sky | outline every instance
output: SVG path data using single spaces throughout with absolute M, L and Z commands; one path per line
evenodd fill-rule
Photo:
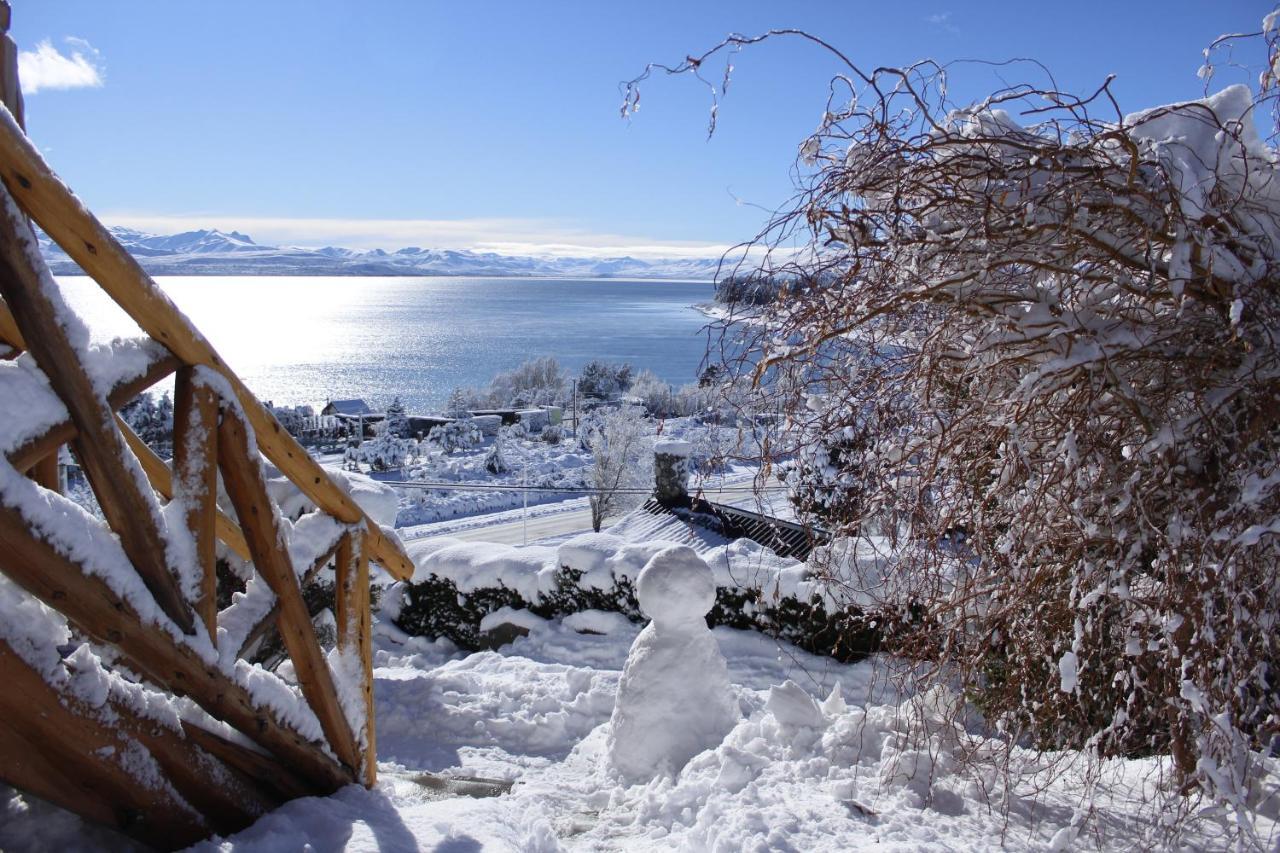
M 12 35 L 21 51 L 29 133 L 54 168 L 104 221 L 162 233 L 213 227 L 247 233 L 260 243 L 395 249 L 410 245 L 533 254 L 703 256 L 752 237 L 793 192 L 791 164 L 822 114 L 835 59 L 799 41 L 768 42 L 735 55 L 732 83 L 719 108 L 717 132 L 707 139 L 709 92 L 690 77 L 653 79 L 644 85 L 640 112 L 626 122 L 619 116 L 619 82 L 637 76 L 649 61 L 674 64 L 715 44 L 732 31 L 752 35 L 773 28 L 802 28 L 834 44 L 864 69 L 931 59 L 1034 57 L 1051 69 L 1064 90 L 1091 91 L 1110 73 L 1122 108 L 1129 111 L 1202 95 L 1201 50 L 1219 33 L 1256 29 L 1272 3 L 1223 2 L 910 2 L 537 2 L 225 0 L 215 3 L 162 0 L 14 0 Z M 951 81 L 952 98 L 970 100 L 1001 84 L 990 72 L 969 70 Z

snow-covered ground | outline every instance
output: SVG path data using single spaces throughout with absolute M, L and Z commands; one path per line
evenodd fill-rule
M 607 765 L 605 746 L 620 672 L 640 628 L 618 618 L 595 615 L 536 624 L 530 635 L 497 652 L 461 654 L 447 643 L 406 639 L 384 625 L 379 631 L 376 678 L 380 783 L 373 792 L 350 786 L 332 797 L 292 801 L 238 835 L 201 844 L 197 850 L 495 850 L 998 850 L 1125 849 L 1153 844 L 1153 827 L 1138 812 L 1139 799 L 1151 796 L 1152 762 L 1113 762 L 1097 785 L 1087 787 L 1079 772 L 1052 773 L 1052 756 L 1016 755 L 1013 771 L 1026 775 L 1014 794 L 1005 797 L 989 773 L 961 771 L 955 759 L 967 735 L 936 719 L 932 736 L 918 749 L 908 745 L 909 706 L 899 706 L 880 680 L 877 660 L 845 666 L 786 647 L 756 633 L 720 628 L 713 635 L 725 657 L 741 719 L 721 744 L 694 757 L 678 775 L 628 786 Z M 516 781 L 510 794 L 489 799 L 447 798 L 413 780 L 421 770 Z M 1094 819 L 1080 839 L 1076 830 L 1092 809 Z M 1205 848 L 1215 846 L 1206 826 Z

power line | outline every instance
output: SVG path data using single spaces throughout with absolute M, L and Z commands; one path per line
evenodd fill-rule
M 566 494 L 595 494 L 606 492 L 617 494 L 628 494 L 647 495 L 652 493 L 652 489 L 638 488 L 603 489 L 587 487 L 567 487 L 529 486 L 513 484 L 475 483 L 425 481 L 402 481 L 378 480 L 383 484 L 400 488 L 414 488 L 430 490 L 495 491 L 536 492 Z M 730 491 L 751 494 L 759 492 L 777 492 L 786 490 L 785 486 L 769 486 L 757 490 L 748 488 L 738 489 L 701 489 L 701 494 L 723 494 Z

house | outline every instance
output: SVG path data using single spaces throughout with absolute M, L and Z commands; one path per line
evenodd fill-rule
M 362 415 L 366 416 L 375 414 L 363 399 L 351 399 L 347 400 L 330 400 L 321 411 L 321 415 L 348 416 L 353 417 Z

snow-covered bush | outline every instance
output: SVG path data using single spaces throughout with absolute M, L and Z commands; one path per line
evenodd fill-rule
M 484 469 L 489 473 L 493 475 L 500 475 L 508 472 L 510 468 L 503 455 L 501 434 L 499 434 L 486 454 L 483 465 Z
M 632 367 L 628 364 L 619 364 L 598 360 L 593 360 L 586 363 L 581 370 L 578 382 L 578 391 L 581 396 L 607 400 L 629 390 L 632 380 Z
M 933 673 L 961 682 L 992 728 L 1046 747 L 1086 748 L 1108 754 L 1171 753 L 1178 788 L 1195 785 L 1222 803 L 1243 808 L 1260 759 L 1280 721 L 1280 403 L 1280 157 L 1257 131 L 1267 103 L 1275 104 L 1275 15 L 1264 22 L 1265 68 L 1259 92 L 1237 84 L 1208 97 L 1117 118 L 1106 85 L 1087 99 L 1025 84 L 1001 90 L 979 104 L 948 102 L 943 71 L 933 63 L 843 76 L 816 132 L 801 145 L 799 171 L 808 182 L 798 205 L 775 222 L 762 241 L 780 245 L 808 233 L 811 251 L 775 253 L 761 276 L 812 283 L 761 307 L 748 360 L 760 382 L 787 380 L 787 445 L 816 476 L 831 523 L 853 535 L 872 516 L 899 537 L 902 583 L 865 589 L 886 612 L 920 615 L 898 649 L 936 664 Z
M 374 471 L 384 471 L 401 469 L 412 460 L 416 442 L 401 438 L 389 432 L 383 432 L 354 448 L 354 457 L 356 461 L 366 464 Z
M 567 375 L 553 356 L 544 356 L 526 361 L 514 369 L 496 374 L 486 388 L 457 388 L 451 393 L 447 406 L 449 415 L 455 417 L 477 409 L 553 405 L 566 400 Z
M 172 451 L 173 405 L 169 394 L 166 390 L 157 397 L 148 392 L 140 394 L 124 406 L 120 412 L 121 417 L 145 443 L 163 455 L 170 455 Z
M 561 426 L 557 424 L 547 424 L 541 430 L 539 434 L 540 440 L 548 444 L 559 444 L 563 438 L 563 430 Z
M 427 438 L 428 442 L 436 446 L 445 453 L 451 453 L 456 450 L 474 447 L 483 441 L 483 436 L 478 427 L 468 418 L 462 418 L 451 422 L 432 428 Z

